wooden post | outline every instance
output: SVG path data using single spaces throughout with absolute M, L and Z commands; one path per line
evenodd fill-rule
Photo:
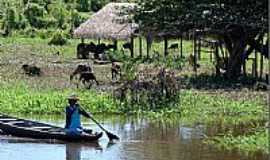
M 99 37 L 98 40 L 98 45 L 100 45 L 101 41 Z
M 213 43 L 210 43 L 211 47 L 210 45 L 211 48 L 209 54 L 210 52 L 210 62 L 213 62 L 213 58 L 214 52 L 215 52 Z
M 220 76 L 221 75 L 220 70 L 220 63 L 219 65 L 220 61 L 219 52 L 218 48 L 218 44 L 215 40 L 214 45 L 214 52 L 216 63 L 216 76 Z
M 139 37 L 139 53 L 141 58 L 142 56 L 142 45 L 143 41 L 142 43 L 142 39 L 143 38 Z
M 134 37 L 131 37 L 131 48 L 130 53 L 131 51 L 131 57 L 134 58 Z
M 193 69 L 196 75 L 197 75 L 197 37 L 195 29 L 193 33 L 194 35 L 193 39 L 194 37 L 193 48 L 194 60 L 194 64 Z
M 255 56 L 254 62 L 255 60 L 254 65 L 255 78 L 258 78 L 258 73 L 257 69 L 258 65 L 258 56 L 257 51 L 254 52 Z
M 262 81 L 263 74 L 264 65 L 263 67 L 264 64 L 264 59 L 262 54 L 259 55 L 261 55 L 260 60 L 260 78 Z M 263 50 L 263 38 L 261 41 L 261 50 Z
M 181 33 L 180 42 L 180 55 L 182 59 L 183 57 L 183 35 Z
M 264 59 L 262 54 L 261 53 L 260 62 L 260 79 L 262 79 L 263 75 L 264 63 Z
M 168 54 L 168 41 L 167 37 L 164 37 L 164 55 L 167 56 Z
M 243 65 L 243 75 L 246 76 L 246 60 L 244 60 Z
M 149 59 L 150 47 L 150 46 L 149 42 L 150 44 L 149 40 L 146 39 L 147 43 L 147 59 Z
M 114 42 L 114 51 L 118 50 L 118 41 L 116 40 L 112 41 Z
M 198 60 L 201 60 L 201 39 L 199 35 L 198 42 Z

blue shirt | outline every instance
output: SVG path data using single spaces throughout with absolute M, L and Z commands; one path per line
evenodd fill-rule
M 87 113 L 83 110 L 81 110 L 79 104 L 76 104 L 72 106 L 67 106 L 66 109 L 66 124 L 65 126 L 67 134 L 72 135 L 80 135 L 82 131 L 81 122 L 80 114 L 85 115 L 83 116 L 89 117 L 88 113 Z

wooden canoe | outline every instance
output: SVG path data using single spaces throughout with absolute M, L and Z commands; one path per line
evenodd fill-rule
M 59 127 L 47 124 L 34 121 L 17 118 L 15 118 L 11 116 L 0 114 L 0 130 L 1 130 L 3 134 L 20 137 L 25 137 L 37 139 L 50 139 L 66 141 L 71 142 L 97 142 L 99 138 L 103 137 L 102 136 L 102 132 L 93 134 L 87 134 L 85 133 L 79 136 L 75 136 L 67 135 L 65 132 L 64 128 Z

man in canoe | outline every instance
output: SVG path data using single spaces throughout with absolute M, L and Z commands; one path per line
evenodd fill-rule
M 81 125 L 81 120 L 80 115 L 82 115 L 88 118 L 90 118 L 90 114 L 83 110 L 80 106 L 78 102 L 79 98 L 77 95 L 73 94 L 71 94 L 68 98 L 67 97 L 69 105 L 66 108 L 66 123 L 65 125 L 66 133 L 73 136 L 80 135 L 84 132 L 83 131 L 88 133 L 92 131 L 90 130 L 83 130 L 82 126 Z

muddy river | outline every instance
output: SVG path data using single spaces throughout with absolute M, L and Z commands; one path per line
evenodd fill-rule
M 105 133 L 97 144 L 81 143 L 76 143 L 54 142 L 12 137 L 8 136 L 0 135 L 0 159 L 3 160 L 251 160 L 263 160 L 268 158 L 265 156 L 256 154 L 249 156 L 241 154 L 236 151 L 227 151 L 210 146 L 203 143 L 203 139 L 208 135 L 207 130 L 204 126 L 188 127 L 180 123 L 164 123 L 148 121 L 147 119 L 129 116 L 124 117 L 120 116 L 100 116 L 96 118 L 107 129 L 111 132 L 119 136 L 121 140 L 113 143 L 109 142 Z M 35 116 L 28 117 L 22 116 L 25 118 L 36 120 L 60 126 L 64 126 L 64 116 L 53 117 Z M 91 121 L 84 119 L 82 124 L 87 128 L 91 128 L 96 131 L 100 131 L 100 129 Z

